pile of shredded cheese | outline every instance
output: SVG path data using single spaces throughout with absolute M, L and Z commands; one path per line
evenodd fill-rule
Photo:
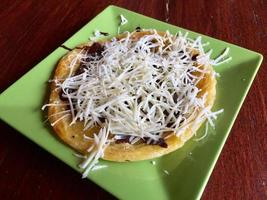
M 207 119 L 210 125 L 214 126 L 213 120 L 224 110 L 212 112 L 210 107 L 205 107 L 206 95 L 199 97 L 197 95 L 201 90 L 196 86 L 207 72 L 201 65 L 211 65 L 215 66 L 228 61 L 232 58 L 226 57 L 229 51 L 228 47 L 218 58 L 214 60 L 210 58 L 212 51 L 206 53 L 203 47 L 208 44 L 202 44 L 200 36 L 194 40 L 187 37 L 187 33 L 185 34 L 180 33 L 173 35 L 167 31 L 163 36 L 154 30 L 150 30 L 151 34 L 143 36 L 137 40 L 132 39 L 132 33 L 126 32 L 124 38 L 120 39 L 113 38 L 111 41 L 105 43 L 101 57 L 89 55 L 92 56 L 87 63 L 86 58 L 86 50 L 82 50 L 75 58 L 71 57 L 69 68 L 73 71 L 73 67 L 79 62 L 82 62 L 86 67 L 83 73 L 76 75 L 71 74 L 63 82 L 57 81 L 57 87 L 63 91 L 63 96 L 68 99 L 68 103 L 70 108 L 66 115 L 72 114 L 72 121 L 71 125 L 78 121 L 84 122 L 84 130 L 99 124 L 102 128 L 99 133 L 94 135 L 94 138 L 87 138 L 94 140 L 94 145 L 88 150 L 89 154 L 80 166 L 85 170 L 83 177 L 86 177 L 90 170 L 96 167 L 99 158 L 103 157 L 105 149 L 109 143 L 126 137 L 130 137 L 129 142 L 133 144 L 140 141 L 143 138 L 149 138 L 146 142 L 151 145 L 162 138 L 164 133 L 169 131 L 173 132 L 178 136 L 189 126 L 197 128 L 197 124 Z M 193 52 L 198 52 L 195 57 Z M 195 76 L 196 72 L 201 75 Z

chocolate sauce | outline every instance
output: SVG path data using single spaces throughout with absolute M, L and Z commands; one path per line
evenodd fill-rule
M 130 140 L 130 136 L 125 136 L 125 138 L 116 140 L 115 142 L 116 144 L 125 143 L 130 143 L 129 138 Z
M 72 49 L 64 45 L 61 45 L 59 46 L 69 51 L 72 51 Z
M 105 118 L 101 117 L 99 117 L 99 119 L 103 124 L 105 122 Z
M 130 109 L 129 103 L 126 101 L 123 103 L 128 107 L 126 108 Z
M 166 126 L 170 128 L 171 127 L 174 125 L 174 122 L 169 122 Z
M 194 54 L 191 58 L 192 61 L 196 61 L 196 59 L 198 55 L 199 54 Z
M 138 27 L 137 26 L 135 30 L 137 31 L 135 32 L 140 32 L 141 31 L 141 27 L 139 26 Z
M 95 56 L 98 60 L 102 58 L 102 53 L 104 50 L 104 46 L 103 46 L 99 43 L 96 42 L 91 45 L 92 46 L 86 46 L 81 48 L 85 50 L 86 50 L 86 58 L 81 60 L 81 64 L 80 65 L 76 71 L 74 75 L 75 76 L 76 76 L 83 73 L 87 67 L 84 62 L 88 62 L 95 59 L 94 58 Z M 63 96 L 64 92 L 61 90 L 59 94 L 60 99 L 63 101 L 67 101 L 69 99 Z M 63 45 L 60 46 L 68 50 L 73 50 Z M 74 90 L 69 89 L 69 92 L 74 92 Z M 81 49 L 80 47 L 77 47 L 77 49 Z
M 59 93 L 59 96 L 62 101 L 67 101 L 68 99 L 68 98 L 63 96 L 64 93 L 62 89 Z
M 164 148 L 167 148 L 168 146 L 168 145 L 163 138 L 160 138 L 160 139 L 156 141 L 152 140 L 150 144 L 148 145 L 158 145 Z M 115 142 L 116 144 L 125 143 L 130 143 L 130 141 L 129 141 L 131 136 L 125 136 L 125 138 L 116 140 Z M 143 143 L 147 143 L 147 141 L 151 138 L 146 137 L 142 138 L 143 142 Z
M 153 140 L 151 141 L 150 145 L 158 145 L 164 148 L 167 148 L 168 146 L 168 145 L 163 138 L 159 138 L 157 141 Z M 145 143 L 150 139 L 148 137 L 144 137 L 143 139 Z
M 161 138 L 157 141 L 157 145 L 162 146 L 160 147 L 167 148 L 168 146 L 168 145 L 163 138 Z
M 142 97 L 138 97 L 137 100 L 137 104 L 139 105 L 141 103 L 142 99 Z
M 186 55 L 185 55 L 181 57 L 181 60 L 184 60 L 186 57 Z
M 180 114 L 179 110 L 178 112 L 177 110 L 175 113 L 174 111 L 174 115 L 177 119 Z
M 87 67 L 86 65 L 82 63 L 79 68 L 75 71 L 75 76 L 79 75 L 83 73 L 84 73 L 84 72 Z
M 110 35 L 108 34 L 110 33 L 100 31 L 100 34 L 106 36 Z
M 164 110 L 163 113 L 166 118 L 168 117 L 169 113 L 168 111 Z
M 99 43 L 95 42 L 95 43 L 92 44 L 94 45 L 84 47 L 84 48 L 87 52 L 86 53 L 87 57 L 90 56 L 97 56 L 102 58 L 102 55 L 101 55 L 104 50 L 105 50 L 104 46 L 103 46 Z
M 176 92 L 173 94 L 173 99 L 174 103 L 175 103 L 179 102 L 176 100 L 178 100 L 178 96 Z

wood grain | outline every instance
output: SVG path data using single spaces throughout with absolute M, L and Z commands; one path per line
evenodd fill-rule
M 169 13 L 166 13 L 164 0 L 141 1 L 119 0 L 104 1 L 98 0 L 85 1 L 57 0 L 38 1 L 30 0 L 20 1 L 0 0 L 0 47 L 1 51 L 0 64 L 1 71 L 0 76 L 0 88 L 1 92 L 29 70 L 108 5 L 112 4 L 120 6 L 163 21 L 169 16 L 170 23 L 251 49 L 261 53 L 267 58 L 267 0 L 245 0 L 241 1 L 233 0 L 225 1 L 183 0 L 177 1 L 169 0 Z M 265 59 L 242 108 L 203 195 L 202 200 L 225 199 L 254 199 L 258 200 L 267 199 L 267 100 L 267 63 Z M 0 199 L 113 199 L 115 198 L 88 180 L 81 180 L 80 175 L 28 140 L 4 123 L 0 122 L 1 137 L 0 144 Z

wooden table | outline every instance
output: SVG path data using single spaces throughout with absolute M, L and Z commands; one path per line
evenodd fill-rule
M 16 1 L 0 0 L 0 47 L 1 51 L 0 64 L 0 92 L 4 90 L 29 70 L 107 6 L 111 4 L 123 7 L 163 21 L 169 18 L 170 23 L 238 45 L 261 53 L 267 58 L 267 0 L 253 0 L 209 1 L 199 0 L 169 1 L 169 13 L 166 12 L 164 0 L 144 1 L 116 0 L 110 1 L 92 0 L 62 1 L 48 0 L 44 1 L 34 0 Z M 248 199 L 267 199 L 267 102 L 266 98 L 267 92 L 267 63 L 265 59 L 241 110 L 203 195 L 203 199 Z M 115 199 L 112 196 L 96 185 L 88 180 L 82 180 L 80 175 L 64 164 L 31 142 L 1 121 L 0 126 L 1 133 L 0 148 L 0 199 Z

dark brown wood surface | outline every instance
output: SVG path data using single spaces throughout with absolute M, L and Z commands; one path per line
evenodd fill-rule
M 224 1 L 218 0 L 209 1 L 199 0 L 169 1 L 169 13 L 166 12 L 164 0 L 143 1 L 123 0 L 102 1 L 98 0 L 26 0 L 22 1 L 0 0 L 0 91 L 3 91 L 62 43 L 107 6 L 111 4 L 120 6 L 163 21 L 169 18 L 169 23 L 236 44 L 261 53 L 267 58 L 267 0 L 228 0 Z M 202 200 L 226 199 L 259 200 L 267 199 L 267 80 L 267 63 L 265 59 L 253 84 L 232 130 L 203 195 Z M 80 175 L 64 164 L 34 144 L 4 123 L 0 122 L 1 139 L 0 144 L 0 199 L 115 199 L 112 196 L 96 185 L 88 180 L 82 180 Z

